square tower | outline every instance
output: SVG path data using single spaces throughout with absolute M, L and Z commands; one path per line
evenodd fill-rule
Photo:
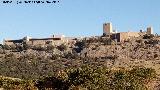
M 103 32 L 104 34 L 108 34 L 113 33 L 112 24 L 113 23 L 104 23 L 103 26 Z
M 153 28 L 152 27 L 148 27 L 147 30 L 147 34 L 153 34 Z

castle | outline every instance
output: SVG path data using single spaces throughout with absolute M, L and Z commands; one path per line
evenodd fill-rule
M 56 46 L 66 43 L 72 43 L 70 42 L 74 43 L 76 42 L 73 38 L 71 39 L 72 38 L 67 38 L 63 35 L 59 36 L 53 35 L 52 37 L 48 38 L 32 38 L 27 36 L 22 39 L 16 40 L 4 40 L 3 44 L 6 45 L 21 44 L 25 44 L 23 43 L 30 45 L 47 45 L 45 44 L 58 45 Z M 104 23 L 103 26 L 103 34 L 106 36 L 111 38 L 112 39 L 117 41 L 118 42 L 122 42 L 127 40 L 133 37 L 138 37 L 145 34 L 153 34 L 153 29 L 152 27 L 148 27 L 146 32 L 142 32 L 142 30 L 139 31 L 141 32 L 118 32 L 114 30 L 113 31 L 112 23 Z
M 114 40 L 118 40 L 116 41 L 119 42 L 125 41 L 133 37 L 138 37 L 145 34 L 153 34 L 153 28 L 152 27 L 148 27 L 146 32 L 142 32 L 142 30 L 139 31 L 141 32 L 129 32 L 131 31 L 125 32 L 118 32 L 117 34 L 117 31 L 113 30 L 112 23 L 104 23 L 103 26 L 103 33 L 104 35 L 109 37 Z
M 55 45 L 57 46 L 65 43 L 73 42 L 74 40 L 70 38 L 68 38 L 63 35 L 58 35 L 60 36 L 56 35 L 51 36 L 53 37 L 45 38 L 32 38 L 27 36 L 22 39 L 16 40 L 4 40 L 3 43 L 5 45 L 22 44 L 34 45 L 32 46 L 36 45 L 48 45 L 46 44 Z

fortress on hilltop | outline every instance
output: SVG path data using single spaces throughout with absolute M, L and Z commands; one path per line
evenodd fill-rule
M 68 44 L 72 42 L 73 43 L 77 42 L 76 41 L 75 38 L 68 38 L 63 35 L 53 35 L 52 37 L 46 38 L 32 38 L 27 36 L 21 39 L 15 40 L 6 40 L 5 38 L 3 44 L 6 45 L 21 44 L 36 45 L 45 45 L 49 44 L 54 45 L 60 45 L 65 43 L 69 43 Z M 117 42 L 121 42 L 129 40 L 130 38 L 137 37 L 147 34 L 153 34 L 153 28 L 151 27 L 147 27 L 147 29 L 144 33 L 141 29 L 140 32 L 129 32 L 131 31 L 125 32 L 118 32 L 115 30 L 113 30 L 112 23 L 104 23 L 103 26 L 103 36 L 105 36 L 111 38 L 112 40 L 116 40 Z
M 153 28 L 152 27 L 148 27 L 147 30 L 148 31 L 143 32 L 141 29 L 140 32 L 129 32 L 131 31 L 125 32 L 118 32 L 114 30 L 113 31 L 112 23 L 104 23 L 103 26 L 103 34 L 106 36 L 110 37 L 112 39 L 117 40 L 117 42 L 121 42 L 129 39 L 133 37 L 138 37 L 145 34 L 153 34 Z

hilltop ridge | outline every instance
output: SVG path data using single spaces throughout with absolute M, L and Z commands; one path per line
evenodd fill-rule
M 77 66 L 82 64 L 86 62 L 91 63 L 97 62 L 97 64 L 103 64 L 107 66 L 108 67 L 120 67 L 122 66 L 131 67 L 135 65 L 149 65 L 145 63 L 147 63 L 151 64 L 148 66 L 154 67 L 154 63 L 158 63 L 160 59 L 160 52 L 159 54 L 160 48 L 160 37 L 158 36 L 150 35 L 146 34 L 146 35 L 129 39 L 128 41 L 122 42 L 117 42 L 117 43 L 113 40 L 109 38 L 104 36 L 98 37 L 94 37 L 81 39 L 77 39 L 75 43 L 66 44 L 62 44 L 58 46 L 47 45 L 45 46 L 38 45 L 36 46 L 18 45 L 13 46 L 5 45 L 1 45 L 0 52 L 0 60 L 2 64 L 4 60 L 10 59 L 14 59 L 13 61 L 17 62 L 20 61 L 28 63 L 28 64 L 33 61 L 37 61 L 41 60 L 47 62 L 55 62 L 59 63 L 63 67 L 73 66 Z M 80 63 L 75 63 L 75 62 L 79 62 Z
M 38 79 L 44 76 L 50 76 L 55 75 L 55 72 L 63 71 L 63 70 L 71 68 L 78 68 L 87 65 L 95 67 L 105 67 L 112 70 L 116 70 L 119 68 L 125 68 L 130 70 L 131 69 L 137 66 L 139 66 L 149 68 L 153 68 L 159 76 L 160 72 L 160 36 L 156 36 L 151 34 L 144 34 L 146 35 L 131 38 L 123 42 L 117 42 L 109 37 L 107 36 L 102 36 L 92 37 L 80 39 L 75 39 L 76 42 L 72 43 L 64 44 L 62 44 L 55 46 L 49 44 L 47 45 L 32 45 L 30 46 L 26 44 L 16 44 L 9 46 L 11 45 L 1 45 L 0 48 L 0 75 L 4 76 L 17 78 L 24 79 Z M 156 85 L 159 83 L 159 79 L 158 79 L 154 85 Z

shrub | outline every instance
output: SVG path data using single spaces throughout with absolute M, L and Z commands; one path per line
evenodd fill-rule
M 144 42 L 146 44 L 154 45 L 153 46 L 159 43 L 159 40 L 157 40 L 151 39 Z
M 131 70 L 127 70 L 123 68 L 121 68 L 118 70 L 110 70 L 104 67 L 103 67 L 83 66 L 79 68 L 74 68 L 66 70 L 66 72 L 63 77 L 66 77 L 64 78 L 59 78 L 58 80 L 53 77 L 50 79 L 48 80 L 52 82 L 52 88 L 59 88 L 59 90 L 67 90 L 67 89 L 62 88 L 62 87 L 69 88 L 71 89 L 69 90 L 73 90 L 80 87 L 87 90 L 147 90 L 146 84 L 147 84 L 149 80 L 151 80 L 156 77 L 156 74 L 154 69 L 142 67 L 136 67 Z M 57 77 L 61 77 L 62 74 L 58 74 L 61 75 Z M 60 87 L 61 85 L 61 89 L 60 88 L 59 85 Z M 46 83 L 46 78 L 45 81 Z M 53 85 L 54 84 L 56 85 Z
M 53 54 L 50 58 L 50 59 L 55 60 L 61 58 L 62 56 L 57 54 Z
M 58 78 L 53 76 L 54 77 L 45 77 L 42 79 L 38 81 L 37 81 L 35 86 L 38 87 L 39 90 L 46 90 L 48 88 L 50 90 L 68 90 L 69 87 L 68 86 L 66 82 L 61 79 Z
M 86 88 L 90 90 L 143 90 L 147 89 L 146 85 L 147 81 L 151 80 L 156 77 L 156 73 L 154 69 L 142 67 L 138 67 L 134 68 L 131 70 L 130 71 L 125 69 L 115 70 L 110 70 L 104 67 L 90 67 L 87 66 L 76 69 L 73 69 L 69 70 L 68 75 L 68 81 L 70 85 L 79 86 L 85 87 Z
M 78 59 L 79 57 L 77 53 L 73 50 L 73 52 L 70 52 L 64 53 L 64 58 L 69 59 Z
M 87 65 L 77 68 L 72 68 L 61 71 L 56 74 L 55 74 L 52 76 L 45 77 L 36 81 L 21 80 L 17 81 L 18 80 L 12 80 L 4 79 L 0 78 L 0 87 L 2 87 L 6 89 L 12 89 L 20 90 L 24 88 L 27 90 L 32 90 L 36 89 L 36 87 L 41 90 L 65 90 L 74 90 L 78 89 L 87 90 L 147 90 L 147 86 L 146 86 L 149 82 L 155 78 L 156 78 L 156 73 L 154 69 L 142 67 L 136 67 L 130 70 L 125 69 L 123 68 L 119 68 L 116 70 L 107 69 L 106 67 L 97 67 L 89 65 Z
M 24 43 L 23 44 L 24 51 L 25 50 L 31 49 L 31 45 Z
M 154 35 L 152 34 L 145 34 L 144 36 L 143 34 L 143 39 L 150 39 L 154 37 Z
M 41 45 L 35 45 L 37 46 L 33 46 L 32 49 L 34 50 L 41 51 L 45 51 L 47 49 Z
M 0 77 L 0 88 L 2 88 L 6 90 L 37 90 L 37 87 L 33 86 L 35 85 L 35 82 L 31 80 L 18 80 L 13 78 L 12 80 L 12 78 Z
M 78 53 L 80 53 L 87 45 L 86 40 L 81 40 L 83 41 L 79 41 L 75 43 L 75 46 L 78 48 L 73 49 Z
M 65 44 L 61 44 L 61 45 L 57 47 L 60 51 L 64 51 L 67 50 L 67 46 Z
M 17 44 L 16 45 L 16 50 L 19 52 L 24 50 L 23 45 Z
M 9 45 L 3 45 L 3 49 L 8 50 L 10 50 L 11 49 Z
M 112 45 L 114 43 L 112 39 L 110 38 L 101 38 L 100 41 L 105 45 Z
M 56 47 L 52 45 L 47 45 L 47 51 L 48 51 L 52 50 Z

